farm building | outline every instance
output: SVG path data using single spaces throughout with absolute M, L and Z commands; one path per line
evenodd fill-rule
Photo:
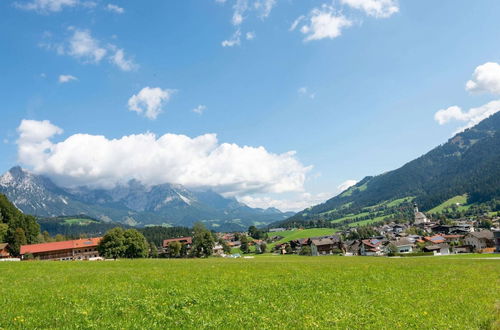
M 402 238 L 394 242 L 394 245 L 396 248 L 397 253 L 409 253 L 413 252 L 413 249 L 414 245 L 411 241 L 411 240 L 406 238 Z
M 0 243 L 0 259 L 5 258 L 9 258 L 11 257 L 9 252 L 8 249 L 8 243 Z
M 28 255 L 32 255 L 35 258 L 42 260 L 87 260 L 100 257 L 97 248 L 97 247 L 101 239 L 100 237 L 98 238 L 82 239 L 38 244 L 26 245 L 21 245 L 20 254 L 24 260 Z
M 474 232 L 469 233 L 464 237 L 464 241 L 465 245 L 468 245 L 473 247 L 476 251 L 482 250 L 487 248 L 491 248 L 495 246 L 493 234 L 493 232 L 489 230 L 482 230 L 484 231 Z
M 167 239 L 163 241 L 163 248 L 167 248 L 171 242 L 178 242 L 182 244 L 191 245 L 192 243 L 192 237 L 182 237 L 178 238 L 175 238 Z
M 311 254 L 314 256 L 332 254 L 336 251 L 341 251 L 341 242 L 339 237 L 335 236 L 326 236 L 322 237 L 313 237 L 307 240 L 302 240 L 302 242 L 296 241 L 300 245 L 298 246 L 310 244 L 311 248 Z

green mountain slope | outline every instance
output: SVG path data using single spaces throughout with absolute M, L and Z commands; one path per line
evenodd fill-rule
M 408 211 L 412 201 L 417 202 L 421 209 L 426 211 L 456 196 L 468 195 L 467 203 L 480 203 L 500 199 L 500 112 L 484 120 L 474 127 L 456 135 L 444 144 L 437 147 L 426 154 L 406 164 L 400 168 L 374 177 L 366 177 L 354 186 L 322 204 L 311 207 L 280 223 L 281 225 L 309 221 L 340 221 L 357 219 L 368 223 L 375 218 L 379 220 L 405 207 Z

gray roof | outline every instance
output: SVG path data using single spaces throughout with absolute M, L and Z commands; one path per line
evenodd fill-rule
M 488 230 L 484 230 L 482 231 L 476 232 L 472 232 L 468 234 L 479 239 L 493 239 L 493 232 L 492 232 Z
M 312 238 L 311 240 L 312 244 L 316 245 L 317 246 L 328 245 L 332 245 L 336 243 L 336 241 L 329 237 L 325 238 Z
M 400 246 L 413 245 L 413 244 L 409 239 L 405 238 L 402 238 L 397 241 L 396 241 L 392 243 L 396 246 Z

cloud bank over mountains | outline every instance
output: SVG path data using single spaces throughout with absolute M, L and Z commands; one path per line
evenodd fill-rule
M 147 185 L 167 183 L 177 183 L 192 188 L 210 188 L 227 196 L 235 196 L 256 193 L 302 192 L 307 173 L 312 168 L 302 164 L 295 156 L 295 152 L 291 151 L 280 154 L 269 153 L 264 147 L 240 146 L 236 144 L 218 142 L 216 134 L 205 134 L 192 138 L 184 135 L 170 134 L 160 136 L 150 133 L 130 135 L 115 139 L 109 139 L 104 136 L 84 134 L 75 134 L 58 143 L 51 140 L 64 131 L 49 121 L 23 120 L 18 128 L 18 157 L 21 164 L 29 167 L 37 173 L 47 175 L 63 186 L 74 186 L 85 185 L 93 187 L 109 187 L 135 179 Z

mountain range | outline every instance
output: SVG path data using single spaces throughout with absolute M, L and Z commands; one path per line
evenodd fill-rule
M 176 226 L 191 226 L 198 221 L 202 221 L 209 229 L 228 231 L 247 229 L 251 225 L 263 225 L 289 217 L 292 213 L 284 213 L 274 208 L 263 209 L 250 207 L 232 198 L 226 198 L 213 191 L 192 191 L 181 185 L 169 184 L 146 186 L 134 179 L 125 184 L 109 189 L 92 189 L 88 187 L 65 188 L 57 185 L 48 177 L 32 173 L 17 166 L 11 169 L 0 177 L 0 193 L 5 194 L 14 205 L 25 213 L 34 215 L 38 217 L 55 217 L 69 215 L 86 215 L 100 220 L 118 222 L 133 226 L 159 225 Z
M 295 226 L 310 221 L 342 222 L 347 223 L 359 220 L 368 221 L 390 215 L 393 210 L 388 209 L 397 207 L 402 204 L 412 205 L 408 202 L 416 202 L 422 210 L 427 211 L 439 205 L 456 196 L 467 196 L 467 205 L 491 202 L 495 208 L 500 207 L 500 112 L 497 113 L 485 119 L 475 126 L 455 135 L 445 143 L 435 148 L 424 155 L 407 163 L 398 169 L 375 176 L 366 177 L 356 184 L 338 195 L 321 204 L 307 208 L 286 220 L 272 225 L 281 226 Z

